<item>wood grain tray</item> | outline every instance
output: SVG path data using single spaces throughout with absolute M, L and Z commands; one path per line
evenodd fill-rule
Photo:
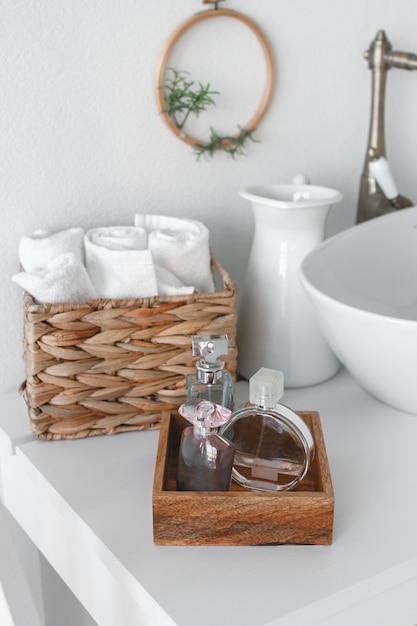
M 295 490 L 287 492 L 267 493 L 251 491 L 239 486 L 233 480 L 230 492 L 181 492 L 176 490 L 176 472 L 180 439 L 183 428 L 189 425 L 180 415 L 167 413 L 162 416 L 153 488 L 153 523 L 154 543 L 160 545 L 221 545 L 225 546 L 285 544 L 305 544 L 328 545 L 332 543 L 334 507 L 334 495 L 319 413 L 302 411 L 298 413 L 310 427 L 315 441 L 315 457 L 308 474 Z

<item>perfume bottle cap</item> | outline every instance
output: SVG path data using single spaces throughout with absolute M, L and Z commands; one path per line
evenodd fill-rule
M 188 421 L 195 425 L 201 425 L 208 429 L 212 429 L 217 428 L 225 424 L 230 418 L 232 413 L 230 409 L 209 401 L 207 400 L 193 399 L 184 403 L 179 407 L 178 412 Z
M 228 354 L 228 337 L 225 333 L 224 335 L 196 335 L 192 336 L 192 355 L 202 357 L 196 364 L 198 380 L 204 384 L 213 384 L 222 378 L 225 363 L 217 357 Z
M 192 352 L 193 356 L 199 356 L 208 363 L 216 363 L 219 356 L 225 356 L 228 352 L 228 336 L 225 334 L 221 335 L 196 335 L 192 336 Z
M 261 368 L 249 379 L 249 401 L 251 403 L 264 408 L 273 408 L 279 401 L 282 397 L 284 392 L 284 377 L 283 372 L 267 368 Z

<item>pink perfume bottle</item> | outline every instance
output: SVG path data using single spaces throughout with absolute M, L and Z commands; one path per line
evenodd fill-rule
M 179 413 L 194 425 L 185 428 L 182 434 L 179 453 L 177 476 L 177 491 L 226 491 L 230 490 L 231 474 L 235 451 L 234 445 L 217 433 L 217 428 L 225 424 L 231 416 L 231 410 L 209 401 L 193 399 L 179 406 Z
M 249 389 L 250 403 L 234 412 L 231 418 L 220 431 L 223 436 L 234 444 L 236 451 L 232 473 L 233 480 L 242 486 L 255 491 L 288 491 L 297 486 L 306 476 L 314 456 L 314 439 L 308 426 L 298 414 L 279 402 L 284 390 L 283 372 L 262 367 L 249 380 Z

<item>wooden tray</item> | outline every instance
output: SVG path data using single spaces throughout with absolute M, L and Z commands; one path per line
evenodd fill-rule
M 182 431 L 188 424 L 180 415 L 167 413 L 162 417 L 153 488 L 153 528 L 155 545 L 236 545 L 301 544 L 328 545 L 332 543 L 334 504 L 334 494 L 319 414 L 315 412 L 298 412 L 311 428 L 316 448 L 313 464 L 305 478 L 295 490 L 287 492 L 267 493 L 251 491 L 239 486 L 233 480 L 230 492 L 176 492 L 176 473 L 179 445 Z

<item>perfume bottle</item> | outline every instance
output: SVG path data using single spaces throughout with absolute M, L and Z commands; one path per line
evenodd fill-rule
M 192 374 L 187 375 L 186 379 L 187 393 L 187 399 L 205 399 L 225 407 L 233 411 L 234 393 L 234 386 L 232 378 L 230 374 L 225 368 L 225 363 L 217 357 L 228 354 L 228 337 L 225 335 L 196 335 L 192 336 L 192 355 L 201 357 L 196 364 L 196 372 Z
M 230 489 L 232 467 L 235 451 L 234 445 L 218 434 L 217 429 L 231 417 L 231 410 L 209 401 L 195 399 L 186 402 L 179 407 L 179 413 L 194 425 L 184 429 L 181 439 L 177 473 L 177 491 L 226 491 Z
M 236 448 L 232 477 L 238 484 L 256 491 L 284 491 L 292 489 L 301 482 L 307 473 L 314 455 L 314 440 L 309 428 L 302 418 L 289 408 L 279 403 L 284 387 L 284 378 L 282 372 L 262 367 L 249 381 L 249 396 L 250 404 L 234 412 L 230 420 L 220 430 L 222 436 L 229 440 Z

